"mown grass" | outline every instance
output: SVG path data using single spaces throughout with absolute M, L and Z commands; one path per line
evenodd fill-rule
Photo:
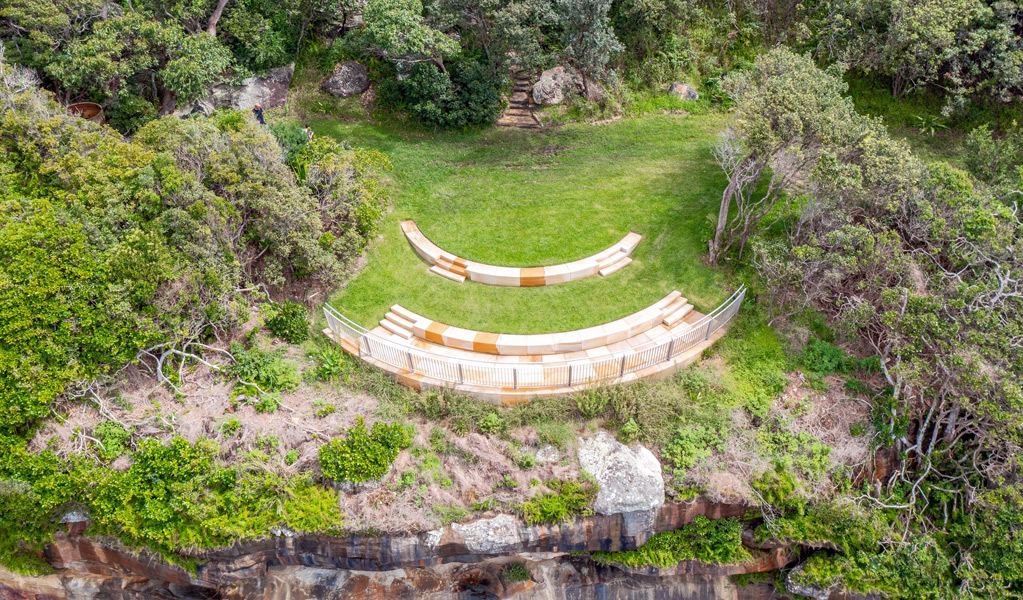
M 395 164 L 392 176 L 393 211 L 383 221 L 380 236 L 369 249 L 367 267 L 329 300 L 336 308 L 366 327 L 374 326 L 395 302 L 431 318 L 457 326 L 507 333 L 537 333 L 576 329 L 614 320 L 651 304 L 677 288 L 701 310 L 708 311 L 725 299 L 726 270 L 709 268 L 703 259 L 725 179 L 710 153 L 717 133 L 724 127 L 726 117 L 714 113 L 684 117 L 661 115 L 632 118 L 601 126 L 578 124 L 539 132 L 497 129 L 449 133 L 321 119 L 311 121 L 315 132 L 386 152 Z M 536 288 L 503 288 L 470 283 L 458 284 L 428 273 L 427 267 L 409 247 L 398 225 L 403 219 L 414 219 L 422 231 L 440 247 L 471 260 L 506 266 L 539 266 L 571 261 L 601 251 L 632 230 L 644 235 L 630 266 L 607 278 L 594 277 L 556 286 Z

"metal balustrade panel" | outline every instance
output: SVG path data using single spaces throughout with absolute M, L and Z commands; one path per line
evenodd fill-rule
M 744 287 L 738 290 L 724 303 L 681 332 L 674 332 L 650 345 L 628 350 L 594 360 L 585 359 L 552 363 L 504 363 L 492 361 L 461 360 L 448 356 L 435 354 L 378 336 L 359 326 L 328 304 L 323 307 L 329 328 L 339 338 L 346 339 L 357 346 L 364 355 L 402 371 L 414 373 L 447 383 L 481 387 L 524 389 L 587 385 L 613 380 L 675 358 L 702 343 L 732 320 L 740 308 L 746 292 Z

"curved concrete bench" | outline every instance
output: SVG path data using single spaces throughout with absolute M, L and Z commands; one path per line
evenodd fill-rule
M 432 266 L 429 271 L 457 282 L 463 282 L 467 278 L 472 281 L 490 285 L 512 287 L 530 287 L 551 285 L 567 282 L 598 274 L 605 277 L 632 263 L 631 254 L 642 238 L 639 234 L 631 232 L 614 245 L 595 255 L 568 263 L 544 267 L 532 267 L 524 268 L 495 266 L 466 260 L 443 250 L 430 241 L 418 228 L 413 220 L 401 221 L 401 227 L 412 247 L 423 260 Z
M 589 350 L 627 340 L 633 340 L 637 343 L 646 343 L 654 339 L 643 334 L 663 325 L 657 333 L 663 333 L 683 320 L 693 309 L 679 291 L 673 291 L 661 300 L 647 308 L 626 317 L 601 325 L 579 330 L 550 334 L 522 335 L 489 333 L 453 327 L 424 317 L 397 305 L 392 306 L 380 325 L 391 333 L 407 340 L 414 337 L 443 346 L 480 353 L 513 356 L 531 356 L 555 354 Z

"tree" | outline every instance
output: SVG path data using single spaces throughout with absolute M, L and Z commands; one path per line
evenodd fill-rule
M 851 101 L 843 96 L 846 87 L 837 74 L 820 71 L 809 57 L 795 54 L 783 48 L 777 48 L 758 58 L 751 72 L 735 72 L 724 79 L 723 87 L 736 103 L 734 120 L 721 137 L 713 153 L 728 178 L 728 184 L 722 196 L 714 237 L 708 245 L 711 262 L 717 262 L 737 243 L 740 256 L 749 238 L 780 218 L 783 211 L 776 206 L 780 198 L 789 201 L 795 182 L 820 165 L 823 157 L 866 134 L 866 126 L 860 126 Z
M 203 95 L 209 83 L 213 82 L 228 68 L 231 58 L 229 52 L 212 37 L 202 34 L 186 34 L 177 24 L 163 24 L 132 12 L 122 17 L 112 18 L 95 25 L 91 35 L 72 41 L 46 69 L 66 90 L 80 92 L 97 92 L 107 96 L 117 95 L 134 81 L 150 82 L 155 96 L 160 99 L 162 113 L 169 113 L 175 108 L 177 99 L 187 102 Z
M 569 63 L 577 69 L 582 77 L 585 96 L 589 96 L 589 79 L 603 74 L 612 55 L 621 51 L 623 47 L 616 37 L 610 24 L 608 15 L 612 0 L 554 0 L 554 7 L 560 29 L 563 48 L 562 53 Z
M 421 0 L 368 0 L 363 10 L 365 25 L 361 39 L 366 51 L 403 66 L 421 62 L 432 62 L 443 72 L 447 72 L 443 60 L 459 52 L 458 42 L 426 23 L 423 16 L 424 9 Z

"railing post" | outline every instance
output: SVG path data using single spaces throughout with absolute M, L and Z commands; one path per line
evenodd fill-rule
M 460 363 L 457 363 L 458 369 L 459 381 L 460 383 L 464 383 L 464 377 L 462 363 L 458 362 Z
M 570 363 L 568 366 L 568 378 L 567 387 L 571 387 L 572 385 L 572 366 Z
M 408 367 L 410 371 L 410 373 L 414 373 L 415 371 L 412 357 L 411 352 L 407 351 L 406 350 L 406 355 L 408 363 Z
M 625 373 L 625 366 L 626 358 L 623 354 L 621 361 L 620 371 L 619 378 L 623 378 Z
M 713 323 L 713 319 L 712 319 L 708 321 L 706 330 L 705 339 L 704 341 L 709 340 L 709 337 L 711 333 L 711 326 Z
M 513 389 L 517 389 L 517 368 L 513 368 Z
M 672 355 L 673 348 L 676 340 L 676 338 L 672 338 L 669 343 L 666 354 L 665 360 L 666 362 L 670 360 Z

